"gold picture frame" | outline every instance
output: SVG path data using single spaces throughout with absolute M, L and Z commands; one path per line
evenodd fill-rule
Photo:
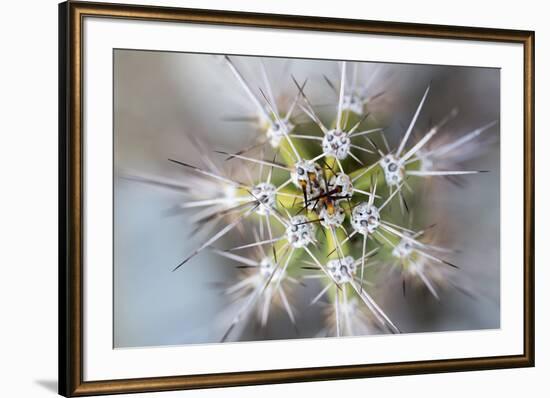
M 534 90 L 534 32 L 528 31 L 356 20 L 283 15 L 276 15 L 145 6 L 107 4 L 69 1 L 59 5 L 59 126 L 60 180 L 59 203 L 59 393 L 65 396 L 76 396 L 236 386 L 400 375 L 534 366 Z M 524 232 L 524 261 L 523 265 L 524 309 L 523 330 L 523 355 L 422 361 L 297 369 L 288 369 L 200 375 L 188 375 L 118 380 L 84 381 L 83 376 L 83 236 L 83 172 L 82 153 L 83 143 L 82 118 L 83 85 L 82 66 L 83 20 L 89 17 L 102 17 L 119 19 L 232 25 L 281 29 L 315 30 L 328 32 L 378 34 L 429 38 L 452 39 L 515 43 L 523 45 L 524 85 Z

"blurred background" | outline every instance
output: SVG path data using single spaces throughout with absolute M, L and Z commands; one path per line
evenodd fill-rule
M 125 50 L 116 50 L 114 60 L 115 139 L 114 286 L 114 326 L 115 348 L 218 342 L 235 313 L 232 302 L 219 287 L 220 283 L 238 278 L 234 263 L 205 250 L 180 272 L 170 271 L 201 242 L 201 237 L 194 233 L 187 214 L 170 211 L 182 201 L 182 193 L 158 186 L 140 183 L 125 177 L 133 175 L 176 181 L 186 176 L 168 158 L 180 159 L 191 164 L 201 164 L 200 155 L 191 144 L 189 137 L 200 137 L 214 150 L 236 151 L 251 144 L 259 132 L 248 123 L 227 122 L 227 118 L 255 114 L 255 109 L 221 57 L 214 55 Z M 500 220 L 498 125 L 485 134 L 484 150 L 464 163 L 468 169 L 487 170 L 491 172 L 470 177 L 461 185 L 438 180 L 421 195 L 421 211 L 429 210 L 426 223 L 437 223 L 437 237 L 447 245 L 460 251 L 452 259 L 461 269 L 455 273 L 456 282 L 466 290 L 449 289 L 442 293 L 439 302 L 423 289 L 409 289 L 406 296 L 401 293 L 401 279 L 390 277 L 374 295 L 394 322 L 405 332 L 431 332 L 495 328 L 500 327 L 499 221 Z M 379 119 L 392 146 L 396 145 L 409 122 L 427 85 L 431 83 L 431 91 L 416 125 L 420 134 L 458 107 L 459 115 L 440 132 L 441 139 L 454 139 L 499 118 L 500 75 L 497 69 L 446 66 L 364 63 L 361 68 L 365 79 L 379 69 L 370 89 L 385 92 L 369 110 Z M 333 115 L 337 99 L 325 81 L 325 76 L 338 83 L 338 63 L 333 61 L 266 59 L 265 63 L 278 93 L 294 92 L 290 72 L 300 81 L 308 79 L 307 92 L 318 112 L 329 120 Z M 319 286 L 309 284 L 294 291 L 293 303 L 299 318 L 299 335 L 292 327 L 284 311 L 272 312 L 267 328 L 259 328 L 252 322 L 240 333 L 240 340 L 254 340 L 314 337 L 326 326 L 322 308 L 309 306 L 309 301 L 319 292 Z M 234 56 L 233 60 L 245 76 L 257 85 L 261 84 L 256 58 Z M 230 234 L 219 243 L 225 246 L 243 243 L 238 234 Z

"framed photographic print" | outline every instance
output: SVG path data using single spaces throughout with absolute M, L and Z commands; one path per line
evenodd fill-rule
M 59 386 L 61 395 L 76 396 L 534 366 L 534 32 L 508 30 L 78 2 L 60 3 L 60 269 Z

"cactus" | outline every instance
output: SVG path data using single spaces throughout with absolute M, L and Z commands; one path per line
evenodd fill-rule
M 182 208 L 198 210 L 192 220 L 198 231 L 213 223 L 218 225 L 195 249 L 173 267 L 173 271 L 182 272 L 193 265 L 193 259 L 203 251 L 210 251 L 237 264 L 243 271 L 242 278 L 223 290 L 227 295 L 237 298 L 240 304 L 220 337 L 222 341 L 239 338 L 236 328 L 256 317 L 262 327 L 267 327 L 271 308 L 280 307 L 300 334 L 300 318 L 293 309 L 292 297 L 302 284 L 312 280 L 320 282 L 320 290 L 309 302 L 311 309 L 325 315 L 326 327 L 318 334 L 335 336 L 402 332 L 372 291 L 384 287 L 386 273 L 398 270 L 402 276 L 404 294 L 408 285 L 427 289 L 435 301 L 440 299 L 440 289 L 458 287 L 453 281 L 453 274 L 461 270 L 449 260 L 457 248 L 438 246 L 436 225 L 422 225 L 423 220 L 413 220 L 412 214 L 422 213 L 422 198 L 418 194 L 432 179 L 443 178 L 453 180 L 486 171 L 465 169 L 459 166 L 469 157 L 478 155 L 489 145 L 481 145 L 484 133 L 497 125 L 492 121 L 451 141 L 438 135 L 445 125 L 458 116 L 458 109 L 450 109 L 448 115 L 417 138 L 412 137 L 425 104 L 430 98 L 430 86 L 420 93 L 402 137 L 395 147 L 390 146 L 376 112 L 371 112 L 371 105 L 385 95 L 369 89 L 380 70 L 376 68 L 370 76 L 358 77 L 358 63 L 340 62 L 338 83 L 326 77 L 322 83 L 333 90 L 336 101 L 329 111 L 320 112 L 308 94 L 311 81 L 299 81 L 290 74 L 284 77 L 292 82 L 293 92 L 288 96 L 283 110 L 280 99 L 276 97 L 263 60 L 250 63 L 261 72 L 262 86 L 256 89 L 247 80 L 232 58 L 224 55 L 225 64 L 256 111 L 253 121 L 257 139 L 239 152 L 208 149 L 209 155 L 202 156 L 207 167 L 194 166 L 181 159 L 168 159 L 173 165 L 185 171 L 187 181 Z M 238 162 L 241 172 L 229 174 L 210 160 L 211 156 L 222 156 L 226 164 Z M 223 237 L 239 229 L 243 232 L 241 245 L 221 248 Z M 330 123 L 323 122 L 324 114 L 332 114 Z M 240 181 L 247 174 L 248 182 Z

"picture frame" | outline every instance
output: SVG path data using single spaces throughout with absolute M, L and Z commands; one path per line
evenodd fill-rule
M 160 391 L 343 379 L 523 367 L 534 366 L 535 331 L 534 326 L 534 96 L 534 32 L 513 30 L 326 18 L 305 16 L 260 14 L 224 11 L 96 3 L 70 1 L 59 4 L 59 281 L 59 392 L 63 397 Z M 523 147 L 515 147 L 515 154 L 523 156 L 522 172 L 523 182 L 522 230 L 516 232 L 522 236 L 521 299 L 521 351 L 512 355 L 470 356 L 427 360 L 410 360 L 375 363 L 299 367 L 291 366 L 260 370 L 209 372 L 131 377 L 106 377 L 98 379 L 85 377 L 88 356 L 93 352 L 85 346 L 85 341 L 93 331 L 85 329 L 86 304 L 95 299 L 86 287 L 88 277 L 86 256 L 88 244 L 85 232 L 86 213 L 93 196 L 86 197 L 86 120 L 93 116 L 85 112 L 86 95 L 95 82 L 85 82 L 87 71 L 84 66 L 87 53 L 85 21 L 95 19 L 115 24 L 123 22 L 155 23 L 149 29 L 155 29 L 164 24 L 183 24 L 250 29 L 268 29 L 292 34 L 296 32 L 320 32 L 337 35 L 361 35 L 390 38 L 433 39 L 444 45 L 454 42 L 513 44 L 521 47 L 523 107 L 515 110 L 521 114 L 523 132 L 514 132 L 517 136 L 521 135 Z M 106 329 L 106 325 L 88 322 L 87 326 Z M 105 151 L 102 156 L 109 158 L 113 156 Z M 504 288 L 500 294 L 508 294 Z M 108 285 L 102 289 L 112 290 Z

